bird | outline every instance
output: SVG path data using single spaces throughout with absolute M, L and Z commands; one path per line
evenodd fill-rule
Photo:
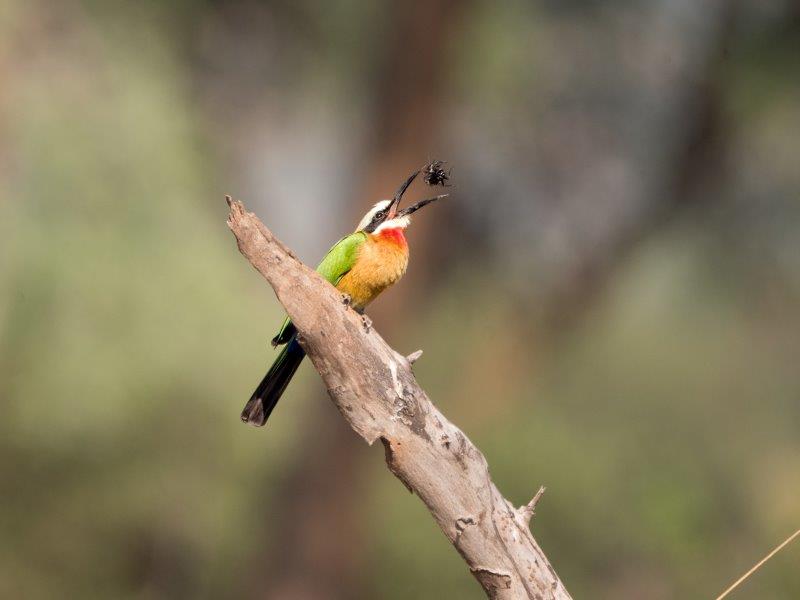
M 427 205 L 448 195 L 444 194 L 421 200 L 403 209 L 398 207 L 404 194 L 419 174 L 427 169 L 429 165 L 412 173 L 401 185 L 392 198 L 378 201 L 361 219 L 354 232 L 340 239 L 329 251 L 315 270 L 342 293 L 350 307 L 360 313 L 384 290 L 398 281 L 406 272 L 409 256 L 409 248 L 403 232 L 411 222 L 410 215 Z M 272 340 L 272 347 L 283 346 L 282 350 L 246 404 L 241 414 L 241 421 L 259 427 L 265 424 L 305 356 L 305 352 L 298 341 L 298 333 L 290 318 L 286 317 L 276 336 Z

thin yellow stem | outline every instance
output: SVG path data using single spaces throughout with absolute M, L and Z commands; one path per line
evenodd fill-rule
M 787 545 L 793 540 L 800 535 L 800 529 L 799 529 L 785 540 L 768 554 L 735 582 L 720 595 L 715 600 L 721 600 L 736 588 L 765 563 Z

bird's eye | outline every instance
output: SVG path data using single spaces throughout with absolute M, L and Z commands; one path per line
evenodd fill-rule
M 383 219 L 384 218 L 386 214 L 385 211 L 378 211 L 380 212 L 376 213 L 375 217 L 379 219 Z

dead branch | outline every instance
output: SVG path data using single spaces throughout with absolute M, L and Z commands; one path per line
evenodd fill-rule
M 300 341 L 325 384 L 331 398 L 352 429 L 371 445 L 379 439 L 384 445 L 388 468 L 407 488 L 420 497 L 491 599 L 567 599 L 571 598 L 527 527 L 527 506 L 520 512 L 505 499 L 491 480 L 486 459 L 465 434 L 443 416 L 419 386 L 411 370 L 411 363 L 420 356 L 417 352 L 407 358 L 394 351 L 359 315 L 342 303 L 340 294 L 314 271 L 301 263 L 266 227 L 254 214 L 246 212 L 241 202 L 228 199 L 230 210 L 228 225 L 236 237 L 239 250 L 266 279 L 301 333 Z M 529 505 L 531 514 L 537 497 Z
M 535 510 L 546 489 L 544 486 L 540 486 L 540 488 L 528 504 L 523 506 L 518 509 L 518 514 L 527 527 L 529 527 L 531 520 L 535 513 Z

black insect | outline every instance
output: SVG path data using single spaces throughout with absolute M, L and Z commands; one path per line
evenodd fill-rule
M 438 186 L 449 187 L 449 183 L 451 169 L 446 170 L 443 168 L 446 163 L 444 161 L 434 160 L 423 169 L 424 177 L 424 181 L 430 186 Z

